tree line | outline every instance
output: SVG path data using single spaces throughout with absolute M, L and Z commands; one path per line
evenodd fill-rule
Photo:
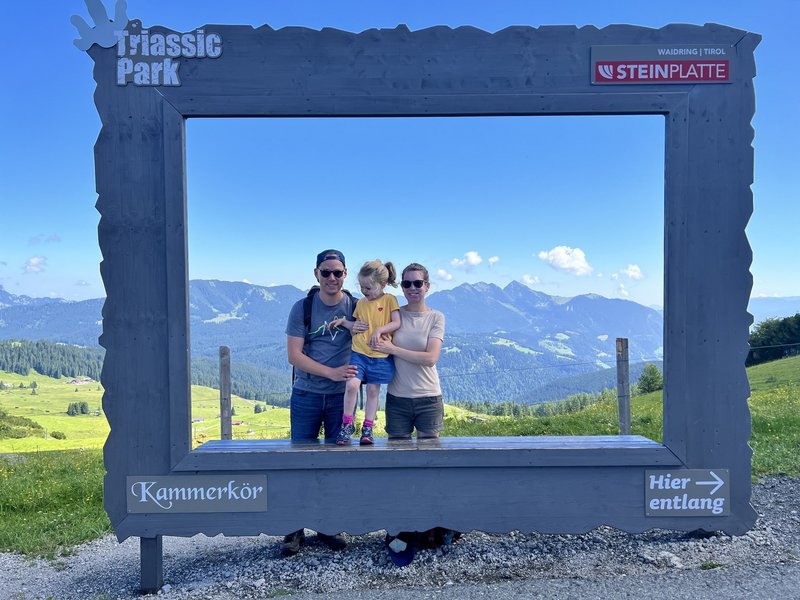
M 792 316 L 780 319 L 776 318 L 769 318 L 756 325 L 749 337 L 749 343 L 751 347 L 746 360 L 746 365 L 749 366 L 800 354 L 800 312 Z
M 27 376 L 31 369 L 39 373 L 53 378 L 87 376 L 95 380 L 100 379 L 105 351 L 101 348 L 82 347 L 48 341 L 4 340 L 0 342 L 0 370 Z M 249 364 L 233 363 L 232 368 L 232 393 L 243 398 L 266 402 L 287 407 L 291 389 L 291 372 L 260 368 Z M 219 365 L 217 359 L 197 358 L 192 361 L 192 384 L 219 389 Z M 34 381 L 30 387 L 36 388 Z
M 496 403 L 485 401 L 465 401 L 448 403 L 470 411 L 495 416 L 532 417 L 545 417 L 568 413 L 577 412 L 597 403 L 617 401 L 616 390 L 605 389 L 596 393 L 578 393 L 558 401 L 527 405 L 514 402 L 504 402 Z
M 522 404 L 515 402 L 505 402 L 497 403 L 482 401 L 450 402 L 450 404 L 470 411 L 495 416 L 532 417 L 545 417 L 581 411 L 595 404 L 607 402 L 617 402 L 617 389 L 604 388 L 601 392 L 572 394 L 561 400 L 534 404 Z M 631 388 L 631 393 L 635 395 L 649 393 L 663 389 L 663 375 L 661 371 L 655 364 L 649 363 L 645 367 L 636 383 Z
M 278 406 L 288 406 L 291 393 L 291 372 L 272 369 L 264 369 L 249 364 L 231 361 L 231 393 L 240 397 L 251 400 L 259 401 Z M 219 389 L 219 361 L 208 358 L 194 358 L 191 365 L 191 374 L 192 384 Z
M 90 409 L 87 401 L 82 401 L 80 402 L 73 402 L 69 404 L 66 413 L 70 416 L 75 416 L 85 414 L 90 414 Z
M 5 340 L 0 342 L 0 370 L 25 376 L 32 369 L 39 373 L 53 378 L 87 376 L 97 381 L 100 377 L 102 368 L 104 353 L 103 349 L 82 347 L 42 340 L 38 341 L 16 340 Z

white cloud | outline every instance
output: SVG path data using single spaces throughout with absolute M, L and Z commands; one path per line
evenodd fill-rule
M 444 281 L 450 281 L 453 279 L 453 275 L 449 273 L 443 269 L 438 269 L 436 273 L 437 279 Z
M 28 240 L 29 245 L 38 245 L 43 242 L 46 244 L 60 242 L 61 240 L 60 236 L 54 233 L 48 235 L 42 234 L 38 234 L 32 237 Z
M 496 263 L 500 261 L 500 257 L 498 256 L 493 256 L 489 258 L 487 262 L 488 262 L 490 268 L 494 266 Z
M 90 286 L 90 283 L 85 280 L 80 280 L 76 282 L 75 285 L 84 287 L 86 286 Z
M 47 258 L 42 256 L 35 256 L 28 259 L 25 264 L 24 268 L 24 272 L 29 273 L 37 273 L 42 272 L 46 269 Z
M 610 277 L 613 281 L 617 281 L 619 278 L 619 273 L 613 273 Z
M 522 282 L 527 285 L 530 286 L 536 285 L 541 283 L 540 277 L 536 276 L 532 276 L 528 274 L 524 274 L 522 277 Z
M 243 281 L 242 282 L 247 284 L 251 284 L 251 280 L 250 282 L 249 280 L 245 278 L 241 280 Z
M 644 278 L 644 275 L 641 270 L 639 266 L 635 264 L 629 264 L 626 268 L 621 271 L 621 273 L 627 275 L 631 279 L 636 280 L 640 280 Z
M 462 268 L 469 270 L 479 264 L 483 261 L 482 257 L 475 251 L 469 251 L 465 253 L 463 260 L 455 258 L 451 260 L 451 265 L 456 268 Z
M 537 254 L 538 258 L 547 263 L 553 268 L 559 270 L 567 271 L 575 275 L 580 276 L 591 274 L 593 270 L 586 259 L 584 251 L 579 248 L 573 248 L 566 246 L 558 246 L 548 251 L 542 251 Z
M 629 297 L 629 293 L 625 288 L 624 284 L 620 283 L 617 289 L 617 290 L 618 295 L 625 297 Z

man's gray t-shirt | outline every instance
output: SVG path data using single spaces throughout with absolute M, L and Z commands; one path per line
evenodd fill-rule
M 333 306 L 327 306 L 316 293 L 312 300 L 311 321 L 307 335 L 303 321 L 303 300 L 296 302 L 291 309 L 286 328 L 286 336 L 305 338 L 303 353 L 317 362 L 335 368 L 349 363 L 351 349 L 351 336 L 349 331 L 343 327 L 330 331 L 327 326 L 333 320 L 344 317 L 351 318 L 355 301 L 345 294 L 341 302 Z M 345 382 L 337 382 L 296 369 L 295 389 L 319 394 L 344 393 Z

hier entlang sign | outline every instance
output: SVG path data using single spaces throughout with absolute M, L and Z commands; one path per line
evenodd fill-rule
M 199 513 L 222 512 L 263 512 L 267 510 L 267 483 L 265 475 L 254 475 L 243 477 L 236 475 L 215 476 L 127 476 L 127 513 Z
M 730 515 L 730 481 L 728 469 L 707 469 L 645 470 L 645 512 L 647 517 L 662 516 L 702 516 L 721 517 Z
M 592 84 L 604 85 L 635 84 L 692 84 L 731 83 L 731 62 L 734 50 L 731 46 L 717 45 L 643 45 L 641 46 L 592 46 L 591 51 L 592 74 L 591 79 Z

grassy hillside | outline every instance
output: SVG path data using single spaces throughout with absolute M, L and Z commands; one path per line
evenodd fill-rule
M 16 417 L 25 417 L 42 426 L 41 430 L 29 429 L 30 436 L 16 438 L 0 437 L 0 453 L 102 448 L 109 431 L 109 426 L 101 409 L 103 391 L 98 382 L 71 384 L 72 378 L 53 379 L 30 371 L 27 376 L 0 371 L 0 379 L 6 387 L 0 391 L 0 411 Z M 232 430 L 234 439 L 273 439 L 289 437 L 289 409 L 258 403 L 267 410 L 255 414 L 255 401 L 233 396 L 232 401 L 235 413 Z M 220 437 L 219 390 L 192 385 L 192 434 L 195 445 Z M 75 416 L 66 415 L 69 404 L 74 402 L 86 402 L 93 413 Z M 463 420 L 469 411 L 448 406 L 448 414 Z M 385 415 L 380 410 L 376 430 L 377 436 L 384 436 Z M 65 439 L 54 439 L 53 432 L 64 433 Z M 29 384 L 36 382 L 35 395 Z
M 751 385 L 750 407 L 753 433 L 750 443 L 754 451 L 753 462 L 753 474 L 783 473 L 800 477 L 800 355 L 751 367 L 747 370 Z M 618 433 L 616 402 L 598 403 L 578 412 L 547 417 L 488 417 L 482 421 L 448 418 L 444 435 L 451 436 L 552 435 L 598 435 Z M 661 391 L 632 398 L 631 427 L 633 433 L 658 441 L 662 440 L 663 412 Z
M 100 450 L 83 451 L 39 452 L 27 455 L 22 460 L 0 456 L 0 551 L 17 551 L 40 555 L 58 554 L 74 544 L 97 538 L 111 530 L 102 505 L 102 479 L 104 470 Z M 800 476 L 800 356 L 748 368 L 752 391 L 750 405 L 753 422 L 753 470 L 755 474 L 785 473 L 795 477 Z M 103 416 L 68 417 L 65 412 L 69 402 L 85 401 L 93 408 L 99 405 L 101 394 L 96 383 L 77 386 L 35 374 L 25 377 L 0 372 L 0 378 L 6 385 L 17 384 L 13 389 L 0 390 L 0 410 L 27 417 L 67 433 L 67 440 L 32 438 L 0 440 L 0 452 L 23 452 L 28 450 L 101 446 L 109 429 Z M 481 416 L 447 406 L 445 436 L 521 435 L 580 435 L 617 433 L 615 402 L 604 402 L 578 412 L 547 417 L 510 418 Z M 253 413 L 253 401 L 234 398 L 237 417 L 247 423 L 235 427 L 235 436 L 286 436 L 288 432 L 288 413 L 287 409 L 271 408 L 257 415 Z M 632 432 L 657 440 L 661 439 L 662 415 L 662 395 L 658 392 L 634 398 L 632 404 Z M 192 424 L 197 436 L 218 437 L 219 423 L 217 416 L 218 392 L 212 388 L 193 388 L 193 415 L 202 421 Z M 37 394 L 33 395 L 30 388 L 18 388 L 19 382 L 28 385 L 32 380 L 38 383 Z
M 778 387 L 793 386 L 800 386 L 800 355 L 792 357 L 786 358 L 753 366 L 747 369 L 748 376 L 751 388 L 751 392 L 755 393 L 760 392 L 767 392 Z
M 102 448 L 110 427 L 100 410 L 102 390 L 97 382 L 75 385 L 70 378 L 55 379 L 32 372 L 27 376 L 0 371 L 0 379 L 7 389 L 0 390 L 0 410 L 10 415 L 31 419 L 42 427 L 42 431 L 32 430 L 29 437 L 0 439 L 0 452 Z M 753 366 L 748 369 L 752 392 L 750 404 L 753 423 L 754 473 L 784 471 L 800 475 L 800 356 Z M 456 407 L 446 406 L 445 436 L 586 435 L 616 434 L 618 430 L 615 402 L 604 402 L 578 412 L 547 417 L 496 417 L 476 414 Z M 259 403 L 267 409 L 257 414 L 253 411 L 257 402 L 233 396 L 234 413 L 233 439 L 264 439 L 289 438 L 289 409 Z M 219 392 L 211 388 L 192 386 L 192 433 L 195 444 L 220 437 Z M 633 398 L 632 404 L 632 432 L 656 440 L 662 437 L 662 394 L 658 392 Z M 70 416 L 65 413 L 71 402 L 86 402 L 94 414 Z M 383 437 L 384 414 L 380 412 L 375 433 Z M 56 439 L 51 436 L 54 431 L 65 433 L 66 439 Z M 36 381 L 36 394 L 27 386 Z M 46 429 L 49 439 L 43 438 Z
M 54 379 L 31 371 L 26 376 L 0 371 L 0 379 L 7 388 L 0 390 L 0 409 L 10 415 L 25 417 L 34 421 L 47 430 L 48 440 L 38 436 L 0 439 L 0 452 L 27 452 L 39 450 L 53 450 L 102 447 L 110 429 L 101 412 L 98 416 L 103 392 L 97 382 L 70 384 L 71 378 Z M 65 413 L 71 402 L 86 402 L 94 414 L 70 417 Z M 66 439 L 60 440 L 52 437 L 53 432 L 65 433 Z M 36 383 L 35 396 L 29 386 L 32 381 Z M 20 383 L 26 387 L 19 388 Z
M 109 426 L 101 408 L 103 390 L 98 382 L 71 384 L 72 378 L 53 379 L 31 371 L 26 376 L 0 371 L 0 379 L 7 388 L 0 390 L 0 410 L 10 415 L 29 418 L 47 430 L 47 440 L 42 432 L 34 431 L 28 437 L 0 439 L 0 452 L 23 452 L 57 450 L 102 448 L 109 431 Z M 236 415 L 233 420 L 242 424 L 233 426 L 233 438 L 273 438 L 288 437 L 289 429 L 288 409 L 268 406 L 266 411 L 254 415 L 255 402 L 234 396 L 232 402 Z M 220 439 L 219 390 L 198 386 L 192 386 L 192 429 L 196 444 L 211 439 Z M 93 413 L 75 416 L 66 415 L 69 404 L 74 402 L 86 402 Z M 65 439 L 57 439 L 52 436 L 53 431 L 65 434 Z M 27 386 L 36 381 L 36 394 Z
M 752 392 L 749 404 L 751 409 L 753 434 L 750 442 L 754 452 L 753 461 L 753 470 L 755 474 L 784 473 L 794 476 L 800 476 L 800 355 L 754 366 L 747 369 Z

